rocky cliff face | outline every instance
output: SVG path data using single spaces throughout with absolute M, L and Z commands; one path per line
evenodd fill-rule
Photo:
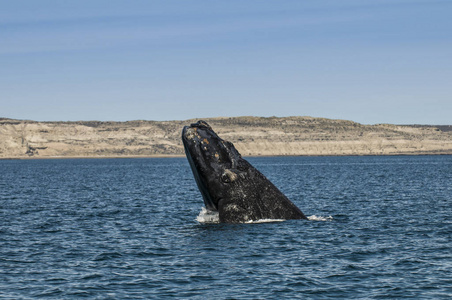
M 364 125 L 350 121 L 307 117 L 268 118 L 256 117 L 237 117 L 235 118 L 215 118 L 205 119 L 222 138 L 233 142 L 242 155 L 381 155 L 404 154 L 452 154 L 452 126 L 433 126 L 407 125 L 401 126 L 385 124 L 375 125 Z M 171 155 L 183 155 L 184 151 L 180 136 L 182 127 L 198 120 L 156 122 L 152 121 L 102 122 L 95 121 L 85 122 L 40 122 L 5 119 L 0 119 L 0 158 L 57 157 L 117 157 Z

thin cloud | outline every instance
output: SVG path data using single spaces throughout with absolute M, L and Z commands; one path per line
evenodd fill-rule
M 3 45 L 0 49 L 0 54 L 44 52 L 82 50 L 111 48 L 126 46 L 148 45 L 183 42 L 194 38 L 205 39 L 238 34 L 247 34 L 278 30 L 295 29 L 301 31 L 307 31 L 320 26 L 333 26 L 340 23 L 368 21 L 375 17 L 368 13 L 358 15 L 328 16 L 285 16 L 268 18 L 256 17 L 227 18 L 216 20 L 188 20 L 171 23 L 164 22 L 160 24 L 154 21 L 133 23 L 129 18 L 99 20 L 87 19 L 64 21 L 50 24 L 31 24 L 0 33 L 0 39 Z

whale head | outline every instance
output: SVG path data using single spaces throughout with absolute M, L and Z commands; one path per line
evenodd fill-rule
M 207 209 L 218 212 L 220 222 L 229 223 L 240 223 L 265 219 L 281 220 L 294 219 L 306 219 L 305 215 L 275 186 L 261 173 L 245 160 L 241 156 L 233 144 L 220 138 L 204 120 L 184 127 L 182 131 L 182 139 L 187 157 Z
M 231 142 L 225 141 L 219 137 L 205 121 L 200 120 L 196 123 L 184 127 L 182 131 L 182 139 L 187 157 L 199 189 L 201 192 L 206 208 L 210 210 L 218 210 L 218 204 L 227 195 L 225 195 L 240 178 L 246 176 L 247 171 L 250 166 L 248 162 L 244 160 Z

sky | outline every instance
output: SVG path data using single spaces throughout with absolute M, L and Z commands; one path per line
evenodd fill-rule
M 452 121 L 452 1 L 448 0 L 271 0 L 176 0 L 80 0 L 76 1 L 46 0 L 0 0 L 0 117 L 41 121 L 66 121 L 89 120 L 114 121 L 143 120 L 184 120 L 194 118 L 248 116 L 308 116 L 350 120 L 364 124 L 392 123 L 450 125 Z

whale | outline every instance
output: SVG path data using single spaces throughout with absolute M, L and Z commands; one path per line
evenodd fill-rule
M 208 211 L 218 211 L 219 223 L 244 223 L 262 220 L 277 220 L 308 219 L 301 210 L 292 202 L 269 180 L 246 160 L 241 155 L 232 143 L 219 137 L 207 122 L 201 120 L 188 126 L 184 126 L 182 130 L 182 139 L 186 156 L 203 199 L 204 205 Z

